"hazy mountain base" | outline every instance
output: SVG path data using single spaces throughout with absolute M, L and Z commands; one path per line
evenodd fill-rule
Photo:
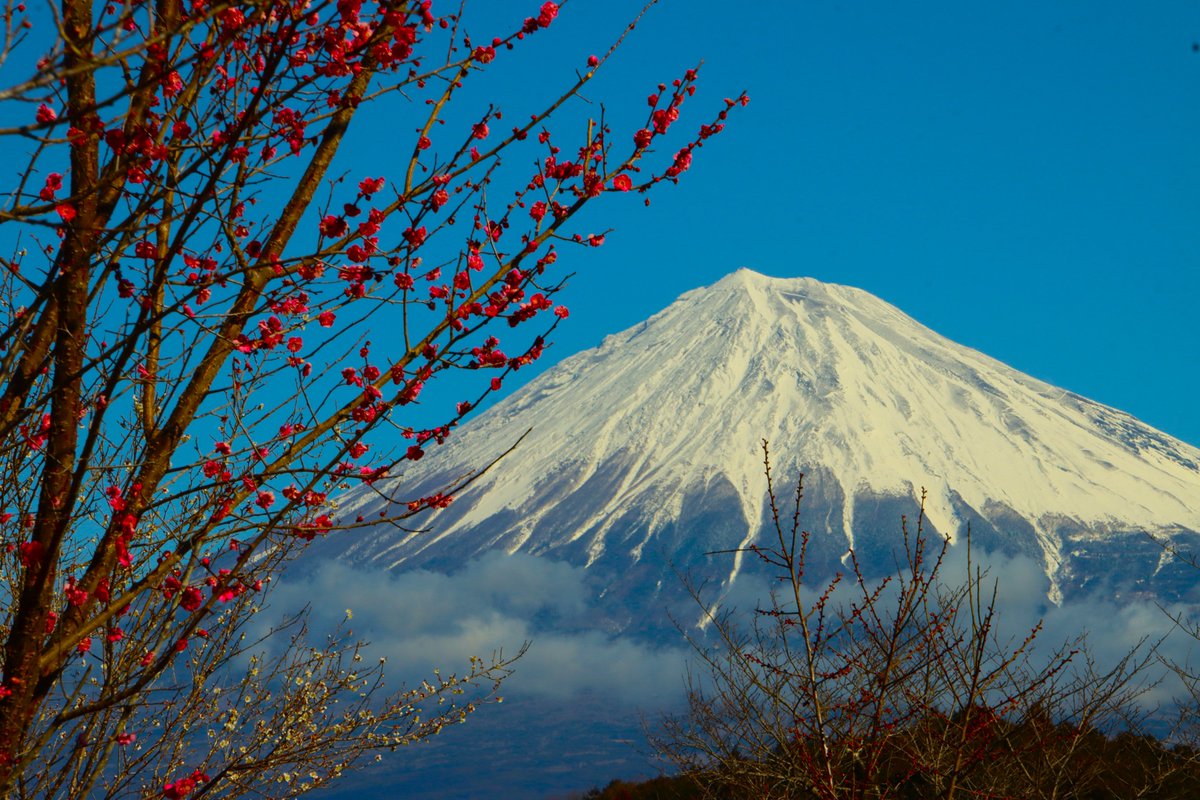
M 446 730 L 435 739 L 400 751 L 372 768 L 348 777 L 341 786 L 316 796 L 341 799 L 384 800 L 401 797 L 411 800 L 441 800 L 457 798 L 512 798 L 516 800 L 539 800 L 581 793 L 590 787 L 607 782 L 616 774 L 634 780 L 657 775 L 662 767 L 652 758 L 642 732 L 641 712 L 613 703 L 611 698 L 584 693 L 565 703 L 536 698 L 522 698 L 519 691 L 502 704 L 481 709 L 465 726 Z M 664 708 L 673 707 L 664 697 Z M 662 713 L 659 708 L 645 713 Z
M 615 600 L 597 583 L 598 571 L 522 554 L 508 556 L 493 552 L 448 574 L 420 570 L 393 572 L 350 567 L 342 563 L 324 564 L 303 580 L 296 576 L 278 591 L 287 604 L 300 597 L 320 597 L 330 625 L 344 608 L 353 608 L 356 634 L 374 642 L 370 655 L 387 654 L 392 678 L 418 680 L 435 662 L 448 672 L 471 654 L 485 654 L 500 646 L 510 651 L 527 638 L 534 644 L 502 691 L 504 703 L 484 706 L 463 725 L 447 730 L 433 741 L 398 752 L 370 771 L 349 777 L 332 796 L 440 798 L 505 796 L 531 799 L 582 791 L 615 778 L 634 779 L 655 775 L 660 767 L 649 757 L 640 722 L 680 707 L 689 656 L 661 601 L 676 588 L 643 599 L 643 619 L 628 624 L 629 598 Z M 1114 595 L 1137 598 L 1138 587 L 1106 587 L 1102 596 L 1079 593 L 1059 607 L 1045 603 L 1045 577 L 1033 557 L 974 551 L 999 586 L 1002 634 L 1021 639 L 1041 616 L 1046 618 L 1040 639 L 1046 650 L 1099 623 L 1104 632 L 1090 641 L 1101 663 L 1115 663 L 1145 636 L 1156 638 L 1171 632 L 1171 622 L 1156 603 L 1138 600 L 1116 601 Z M 749 609 L 761 604 L 772 584 L 769 574 L 747 561 L 732 588 L 715 585 L 703 594 L 729 608 Z M 966 574 L 965 548 L 953 548 L 943 576 L 951 583 Z M 1164 653 L 1185 661 L 1193 641 L 1178 636 L 1165 642 Z M 677 620 L 697 620 L 699 610 L 690 599 L 671 608 Z M 1146 704 L 1168 703 L 1178 687 L 1165 685 L 1146 698 Z M 728 562 L 730 554 L 709 558 Z M 614 604 L 623 620 L 613 618 Z
M 612 621 L 602 613 L 603 600 L 583 569 L 550 559 L 492 553 L 466 563 L 451 575 L 422 570 L 398 571 L 371 570 L 336 562 L 318 564 L 303 578 L 296 572 L 275 590 L 274 601 L 282 609 L 314 600 L 312 637 L 337 623 L 351 609 L 354 635 L 370 641 L 366 661 L 386 656 L 389 685 L 418 682 L 437 666 L 445 674 L 462 667 L 470 655 L 487 655 L 497 648 L 513 653 L 525 640 L 533 643 L 512 677 L 500 689 L 505 702 L 484 704 L 464 725 L 446 729 L 433 740 L 396 752 L 370 770 L 349 776 L 332 794 L 339 797 L 418 798 L 491 797 L 501 787 L 505 797 L 534 798 L 584 789 L 615 774 L 634 777 L 654 774 L 642 742 L 640 718 L 680 706 L 688 651 L 678 631 L 653 638 L 612 632 Z

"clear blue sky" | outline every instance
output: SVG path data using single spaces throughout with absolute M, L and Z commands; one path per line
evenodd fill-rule
M 567 249 L 563 264 L 578 273 L 561 299 L 572 311 L 539 369 L 649 316 L 689 289 L 714 282 L 742 265 L 775 276 L 806 276 L 860 287 L 885 299 L 940 333 L 1056 385 L 1120 408 L 1192 444 L 1200 445 L 1200 6 L 1195 0 L 1021 0 L 992 4 L 944 0 L 774 0 L 742 5 L 714 0 L 660 0 L 589 90 L 590 108 L 576 102 L 566 113 L 597 112 L 602 101 L 617 132 L 640 126 L 647 93 L 703 59 L 700 88 L 683 123 L 691 131 L 728 97 L 746 88 L 753 99 L 722 135 L 701 149 L 681 185 L 656 192 L 648 210 L 634 197 L 612 197 L 588 224 L 616 229 L 601 249 Z M 464 114 L 496 100 L 512 120 L 541 106 L 594 53 L 601 53 L 643 5 L 643 0 L 568 0 L 551 29 L 498 56 L 488 88 Z M 478 42 L 512 31 L 542 0 L 470 0 L 466 20 Z M 388 170 L 387 130 L 374 126 L 345 165 L 354 175 Z M 378 116 L 407 138 L 412 118 L 399 109 Z
M 545 360 L 548 365 L 652 314 L 681 294 L 744 265 L 775 277 L 804 275 L 863 288 L 893 303 L 934 330 L 1052 383 L 1120 408 L 1184 440 L 1200 445 L 1200 78 L 1200 3 L 1182 0 L 1137 4 L 1104 0 L 1022 0 L 1000 4 L 806 0 L 734 4 L 712 0 L 661 0 L 589 94 L 620 124 L 623 112 L 645 115 L 645 94 L 703 58 L 705 63 L 693 115 L 746 88 L 753 100 L 724 134 L 701 151 L 685 181 L 656 194 L 651 209 L 612 203 L 597 222 L 618 229 L 600 250 L 568 252 L 578 274 L 563 300 L 573 312 Z M 549 87 L 611 39 L 641 6 L 640 0 L 569 0 L 552 29 L 502 57 L 544 74 Z M 490 36 L 539 3 L 503 1 L 469 5 L 471 29 Z M 521 113 L 538 84 L 514 79 L 499 100 L 511 114 Z

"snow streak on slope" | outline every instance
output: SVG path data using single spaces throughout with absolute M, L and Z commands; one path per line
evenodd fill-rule
M 455 441 L 426 460 L 435 471 L 409 475 L 381 489 L 410 498 L 417 483 L 433 484 L 485 465 L 530 426 L 532 431 L 519 449 L 431 522 L 433 532 L 408 535 L 387 528 L 359 539 L 349 555 L 397 566 L 499 548 L 563 556 L 589 565 L 604 561 L 615 575 L 652 554 L 659 563 L 691 547 L 732 548 L 753 540 L 761 529 L 764 493 L 760 439 L 770 439 L 780 477 L 802 468 L 823 483 L 825 536 L 836 539 L 838 552 L 853 544 L 855 533 L 878 522 L 860 517 L 901 497 L 910 509 L 922 486 L 928 490 L 927 519 L 940 532 L 956 536 L 966 521 L 985 523 L 1044 561 L 1054 597 L 1072 552 L 1121 533 L 1200 531 L 1200 451 L 1115 410 L 1041 382 L 938 335 L 866 292 L 807 279 L 773 279 L 743 269 L 712 286 L 690 292 L 641 325 L 608 337 L 599 347 L 573 356 L 457 433 Z M 344 501 L 342 513 L 370 515 L 385 505 L 373 491 Z M 723 510 L 731 522 L 698 543 L 688 538 Z

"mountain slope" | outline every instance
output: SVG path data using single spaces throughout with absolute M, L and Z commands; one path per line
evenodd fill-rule
M 687 293 L 658 315 L 567 360 L 465 427 L 415 471 L 377 488 L 401 501 L 488 463 L 529 427 L 533 429 L 519 448 L 430 521 L 431 533 L 406 534 L 384 526 L 355 537 L 343 556 L 391 566 L 452 565 L 491 547 L 554 556 L 595 567 L 616 595 L 634 597 L 642 586 L 672 579 L 666 562 L 683 569 L 703 562 L 703 552 L 747 545 L 759 533 L 765 512 L 760 439 L 770 439 L 779 479 L 806 472 L 806 522 L 820 543 L 818 556 L 832 569 L 849 545 L 888 564 L 901 513 L 912 514 L 922 486 L 928 491 L 927 520 L 938 532 L 958 536 L 968 522 L 984 547 L 1031 555 L 1045 566 L 1051 598 L 1112 576 L 1097 568 L 1119 553 L 1128 578 L 1154 583 L 1167 563 L 1146 533 L 1185 537 L 1200 530 L 1200 451 L 1110 408 L 1046 384 L 938 335 L 867 292 L 808 279 L 773 279 L 743 269 L 712 286 Z M 377 515 L 387 504 L 374 491 L 343 499 L 342 515 Z M 724 559 L 719 571 L 726 581 L 737 575 L 737 559 Z

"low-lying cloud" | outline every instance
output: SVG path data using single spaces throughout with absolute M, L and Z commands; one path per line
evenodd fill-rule
M 1185 665 L 1194 671 L 1200 656 L 1200 641 L 1177 623 L 1176 618 L 1200 625 L 1200 613 L 1195 605 L 1164 605 L 1143 594 L 1120 592 L 1111 586 L 1086 594 L 1077 594 L 1057 605 L 1047 600 L 1050 583 L 1040 562 L 1028 556 L 973 551 L 969 560 L 966 547 L 950 547 L 940 567 L 938 584 L 951 590 L 966 585 L 971 576 L 976 576 L 978 600 L 985 609 L 995 593 L 994 639 L 1011 653 L 1034 634 L 1027 651 L 1031 668 L 1052 664 L 1068 652 L 1077 651 L 1067 664 L 1067 672 L 1089 670 L 1101 675 L 1123 664 L 1146 662 L 1128 686 L 1143 688 L 1137 703 L 1146 711 L 1169 709 L 1174 702 L 1189 697 L 1189 691 L 1170 665 Z M 755 608 L 770 608 L 772 587 L 782 607 L 792 607 L 785 586 L 770 569 L 751 563 L 739 576 L 735 584 L 721 592 L 708 592 L 705 599 L 721 612 L 733 613 L 743 628 L 750 624 Z M 862 592 L 852 579 L 843 579 L 829 597 L 830 607 L 862 605 Z M 803 602 L 811 608 L 830 583 L 815 578 L 800 591 Z M 878 608 L 886 614 L 893 607 L 899 583 L 892 581 L 879 597 Z M 877 586 L 876 580 L 868 580 L 868 586 Z
M 354 635 L 370 642 L 369 655 L 387 657 L 389 674 L 411 683 L 428 676 L 435 667 L 444 671 L 461 670 L 472 655 L 486 658 L 499 651 L 512 655 L 527 641 L 531 646 L 505 687 L 505 695 L 560 700 L 587 692 L 621 708 L 666 709 L 681 702 L 685 672 L 693 654 L 678 637 L 664 643 L 612 630 L 611 620 L 582 568 L 529 555 L 494 552 L 472 561 L 450 574 L 420 570 L 397 572 L 353 566 L 339 561 L 325 562 L 305 577 L 286 578 L 272 591 L 271 606 L 284 611 L 311 604 L 313 630 L 331 629 L 351 610 Z M 1157 644 L 1159 655 L 1180 664 L 1189 661 L 1197 641 L 1181 633 L 1168 614 L 1188 613 L 1183 607 L 1165 609 L 1150 600 L 1117 603 L 1110 595 L 1079 596 L 1057 606 L 1046 601 L 1048 583 L 1040 564 L 1028 557 L 977 553 L 978 559 L 968 565 L 964 548 L 951 548 L 940 573 L 946 586 L 961 585 L 980 564 L 987 570 L 980 586 L 989 596 L 994 583 L 997 589 L 997 624 L 1000 638 L 1019 644 L 1039 622 L 1034 661 L 1050 658 L 1056 649 L 1085 633 L 1088 650 L 1100 668 L 1115 665 L 1136 647 Z M 748 622 L 754 608 L 769 604 L 770 576 L 746 569 L 719 602 Z M 1177 680 L 1167 680 L 1145 698 L 1148 703 L 1164 703 L 1181 690 Z M 852 587 L 847 580 L 834 597 L 852 601 Z M 824 587 L 816 583 L 804 591 L 810 603 Z M 699 620 L 698 607 L 676 617 Z M 664 611 L 663 629 L 670 630 Z
M 370 642 L 369 656 L 388 658 L 388 673 L 410 682 L 428 676 L 436 666 L 446 672 L 462 668 L 472 656 L 490 657 L 496 651 L 513 654 L 528 641 L 530 650 L 517 662 L 515 674 L 506 682 L 505 693 L 561 699 L 583 692 L 596 693 L 626 707 L 661 707 L 679 700 L 688 652 L 684 646 L 663 646 L 602 630 L 598 611 L 581 567 L 522 554 L 489 553 L 450 575 L 422 570 L 399 572 L 363 568 L 335 561 L 325 563 L 303 578 L 285 579 L 272 591 L 271 606 L 283 610 L 311 604 L 313 630 L 331 629 L 351 610 L 354 635 Z
M 388 686 L 421 681 L 437 666 L 445 673 L 462 670 L 471 656 L 487 657 L 500 648 L 510 655 L 528 641 L 532 645 L 504 686 L 505 705 L 479 712 L 462 730 L 412 751 L 376 778 L 381 788 L 373 795 L 351 780 L 343 796 L 479 796 L 500 784 L 514 797 L 543 797 L 552 791 L 656 772 L 639 731 L 642 713 L 653 727 L 656 715 L 683 709 L 684 676 L 695 655 L 674 634 L 657 641 L 615 629 L 613 612 L 600 597 L 594 578 L 577 566 L 522 554 L 490 553 L 449 574 L 420 570 L 394 572 L 325 561 L 306 575 L 288 575 L 271 591 L 270 604 L 281 614 L 310 604 L 312 634 L 318 638 L 338 625 L 350 608 L 354 635 L 370 642 L 369 657 L 387 656 Z M 1055 648 L 1087 631 L 1089 647 L 1100 667 L 1115 665 L 1142 640 L 1160 643 L 1159 654 L 1185 662 L 1196 642 L 1178 633 L 1167 612 L 1151 601 L 1118 602 L 1099 593 L 1055 606 L 1046 600 L 1048 583 L 1040 564 L 1031 558 L 979 553 L 978 563 L 988 570 L 982 586 L 996 585 L 999 634 L 1017 644 L 1041 621 L 1034 660 L 1050 658 Z M 769 591 L 780 586 L 769 572 L 745 568 L 731 588 L 711 585 L 704 595 L 744 622 L 769 602 Z M 702 614 L 695 604 L 664 592 L 662 630 L 671 631 L 666 604 L 681 623 L 696 622 Z M 943 583 L 960 585 L 969 574 L 964 548 L 954 548 L 943 565 Z M 1168 706 L 1181 689 L 1178 680 L 1166 680 L 1141 699 L 1145 707 Z M 812 602 L 824 586 L 818 581 L 805 588 L 806 601 Z M 851 600 L 848 581 L 837 595 Z

